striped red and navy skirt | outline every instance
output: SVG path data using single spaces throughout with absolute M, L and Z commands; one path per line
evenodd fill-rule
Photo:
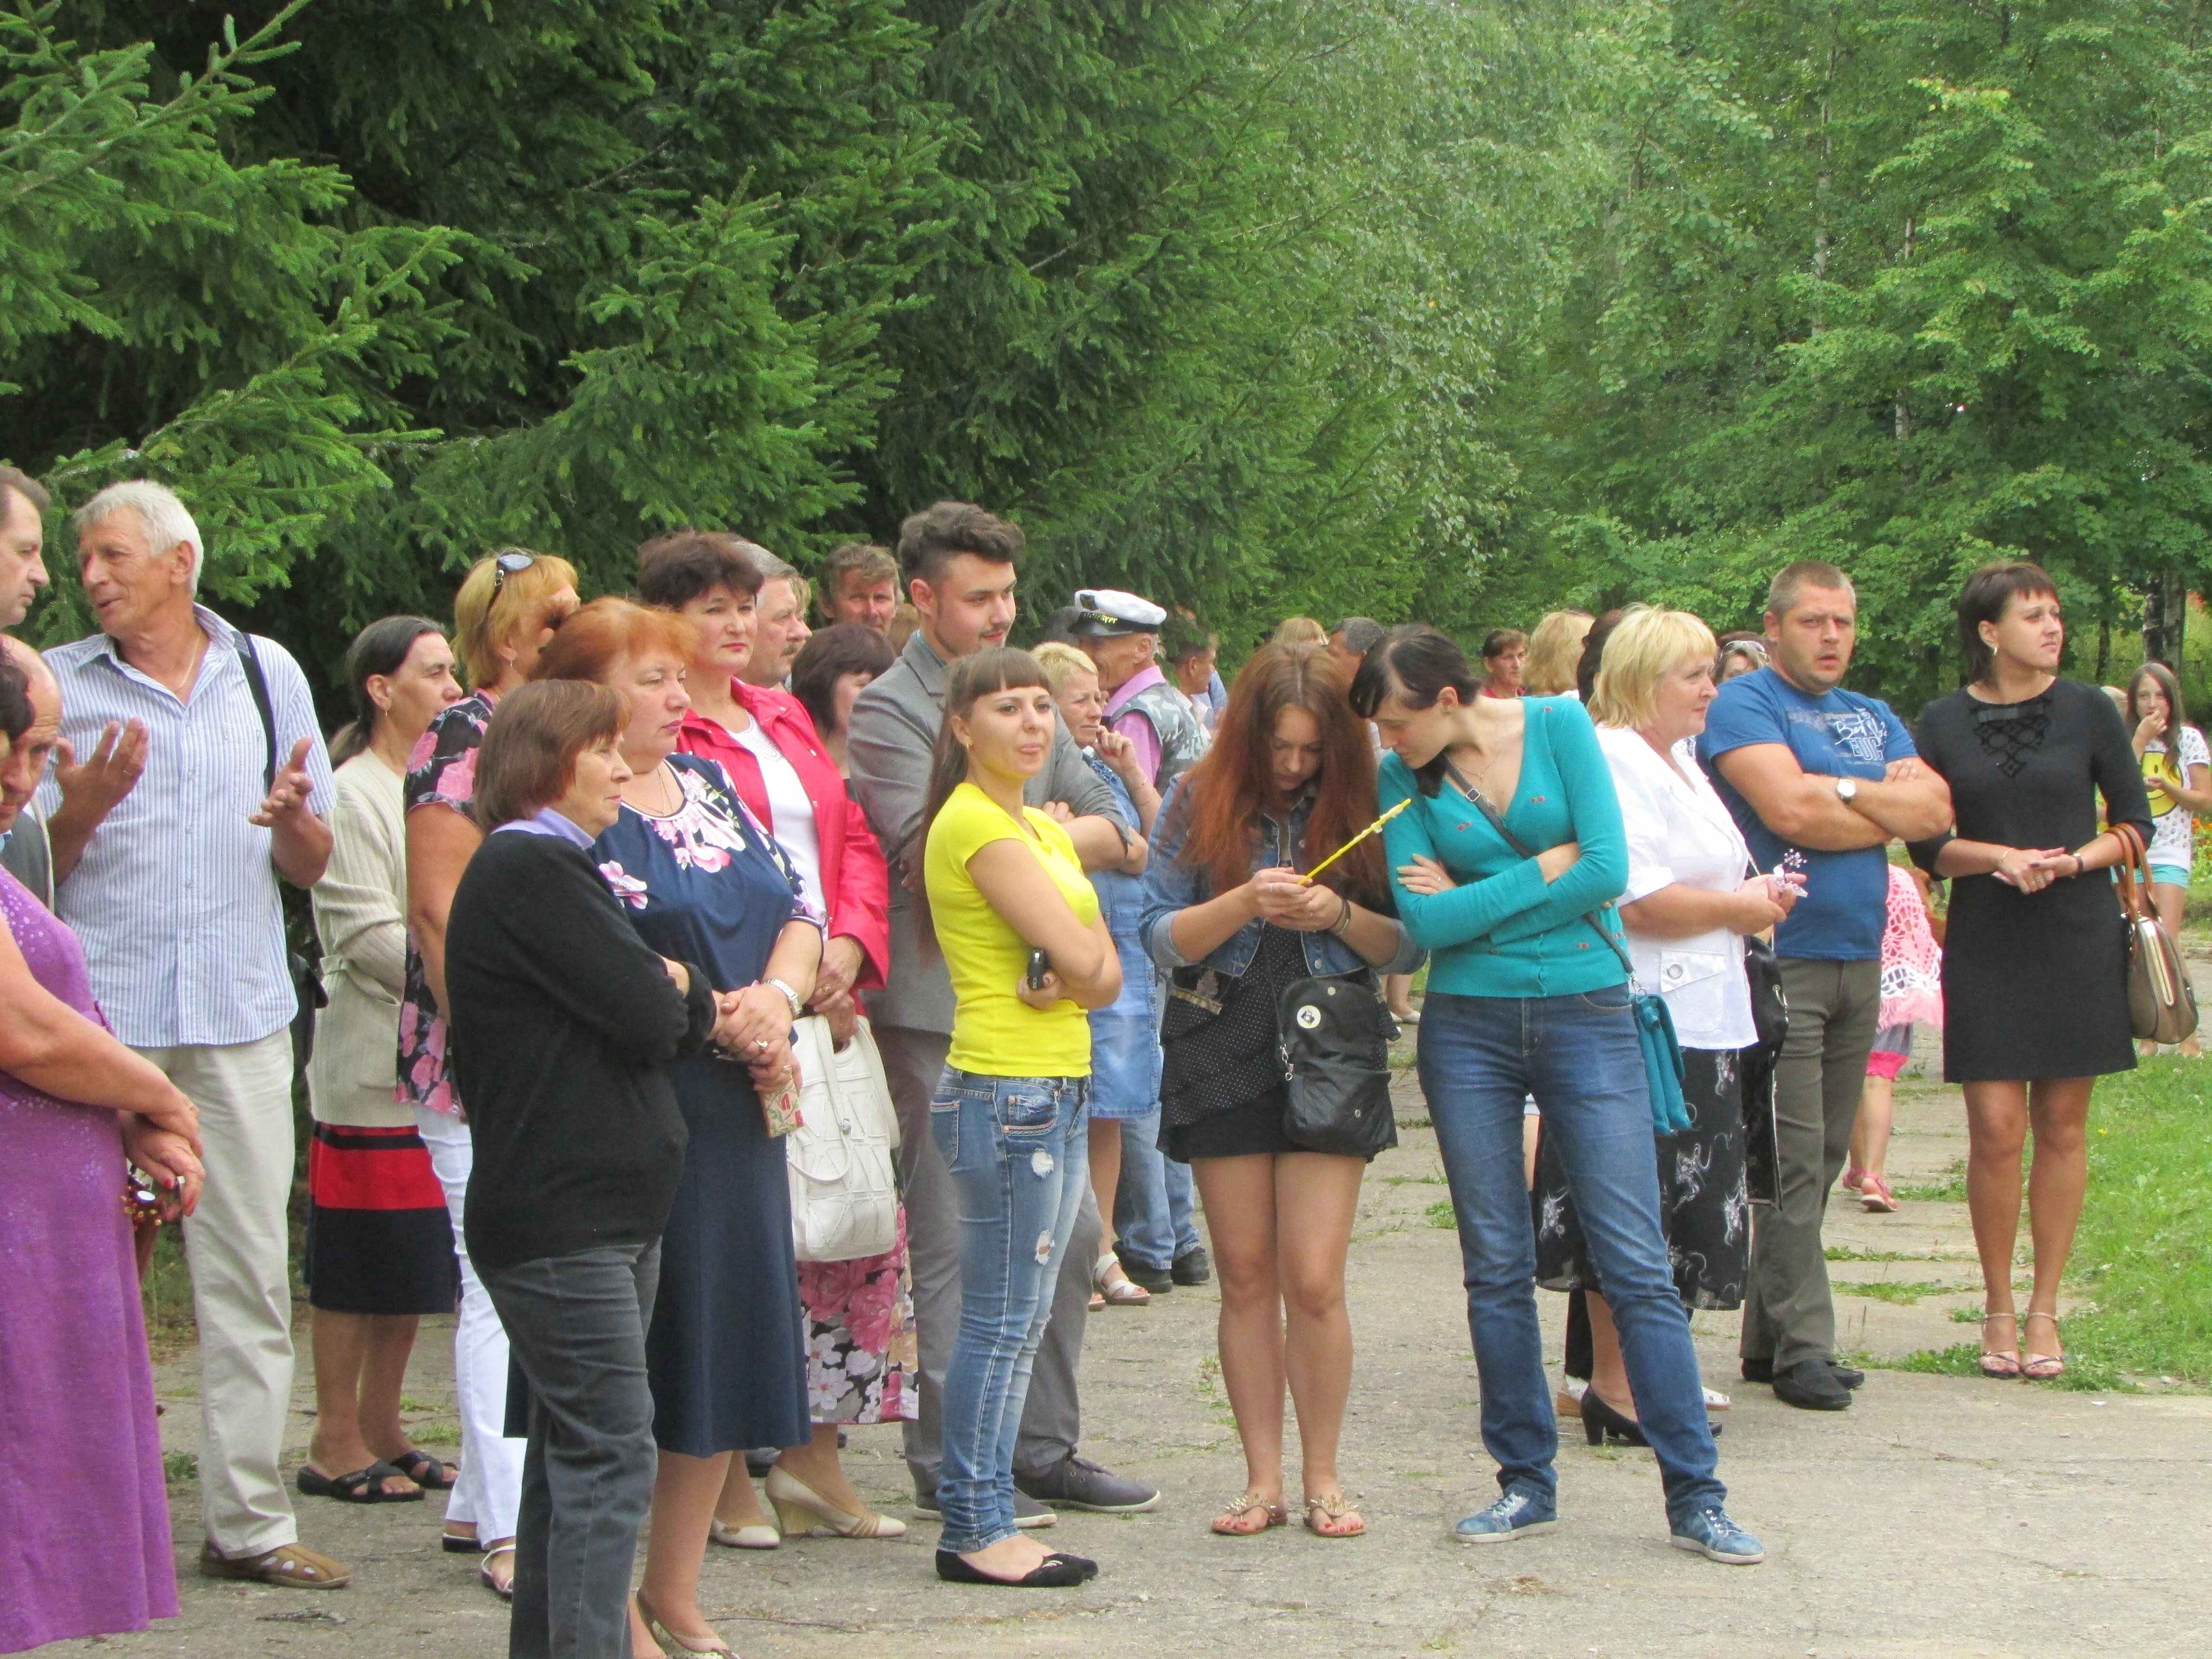
M 458 1295 L 458 1273 L 449 1212 L 427 1146 L 413 1127 L 378 1128 L 317 1122 L 308 1157 L 309 1206 L 304 1266 L 311 1307 L 337 1314 L 421 1315 L 453 1312 Z

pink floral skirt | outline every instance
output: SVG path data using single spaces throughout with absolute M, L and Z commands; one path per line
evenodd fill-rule
M 807 1323 L 805 1355 L 809 1416 L 814 1423 L 856 1425 L 908 1419 L 919 1415 L 918 1395 L 911 1381 L 919 1370 L 909 1275 L 905 1212 L 900 1207 L 893 1249 L 881 1255 L 848 1261 L 799 1262 L 798 1286 Z

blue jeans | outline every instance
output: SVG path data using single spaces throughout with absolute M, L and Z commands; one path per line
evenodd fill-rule
M 1419 1070 L 1447 1171 L 1462 1249 L 1470 1328 L 1480 1379 L 1483 1440 L 1499 1466 L 1499 1486 L 1555 1504 L 1557 1431 L 1546 1379 L 1535 1300 L 1534 1233 L 1522 1156 L 1522 1097 L 1533 1094 L 1543 1115 L 1547 1139 L 1558 1146 L 1591 1257 L 1617 1329 L 1641 1425 L 1660 1465 L 1670 1521 L 1724 1499 L 1693 1346 L 1661 1231 L 1651 1114 L 1626 986 L 1585 994 L 1522 1000 L 1429 993 L 1419 1030 Z
M 945 1067 L 929 1112 L 931 1136 L 951 1175 L 957 1211 L 962 1312 L 944 1387 L 939 1491 L 943 1518 L 939 1549 L 969 1554 L 1015 1534 L 1013 1459 L 1034 1360 L 1052 1310 L 1054 1289 L 1087 1185 L 1087 1078 L 1001 1078 Z
M 1188 1165 L 1168 1158 L 1158 1147 L 1161 1118 L 1158 1104 L 1146 1117 L 1122 1119 L 1122 1167 L 1115 1197 L 1114 1224 L 1118 1243 L 1142 1265 L 1158 1271 L 1167 1271 L 1176 1259 L 1198 1248 L 1201 1241 L 1194 1219 L 1194 1182 Z

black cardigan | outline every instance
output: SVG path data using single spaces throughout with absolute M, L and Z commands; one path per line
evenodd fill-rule
M 716 1016 L 712 988 L 702 970 L 690 967 L 690 992 L 680 996 L 658 955 L 643 942 L 583 849 L 556 837 L 511 831 L 490 835 L 471 859 L 454 896 L 448 923 L 446 969 L 453 1078 L 472 1133 L 473 1160 L 465 1207 L 465 1235 L 472 1261 L 490 1269 L 607 1245 L 650 1243 L 660 1237 L 678 1182 L 686 1141 L 685 1125 L 661 1066 L 705 1045 Z

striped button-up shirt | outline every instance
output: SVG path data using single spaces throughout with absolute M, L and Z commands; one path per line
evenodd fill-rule
M 187 701 L 123 660 L 109 638 L 99 634 L 45 653 L 64 694 L 63 736 L 81 757 L 91 753 L 108 722 L 140 720 L 150 732 L 146 767 L 136 785 L 104 820 L 58 894 L 58 911 L 83 943 L 93 990 L 119 1038 L 137 1048 L 234 1044 L 258 1040 L 286 1027 L 296 1012 L 270 830 L 247 821 L 264 799 L 269 744 L 237 648 L 243 636 L 209 610 L 195 607 L 210 642 Z M 310 737 L 311 811 L 327 817 L 334 801 L 331 771 L 307 681 L 293 658 L 276 642 L 255 635 L 252 644 L 270 691 L 280 768 L 300 737 Z M 51 777 L 40 788 L 40 805 L 51 815 L 60 798 Z

